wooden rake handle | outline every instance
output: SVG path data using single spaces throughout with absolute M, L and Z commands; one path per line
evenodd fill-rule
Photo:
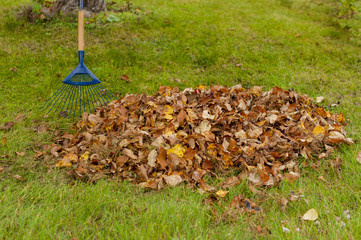
M 84 51 L 85 40 L 84 33 L 84 13 L 82 9 L 79 9 L 78 14 L 78 50 L 80 51 Z

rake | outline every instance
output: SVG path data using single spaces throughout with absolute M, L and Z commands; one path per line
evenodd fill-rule
M 46 103 L 42 106 L 45 110 L 49 108 L 48 113 L 54 110 L 54 112 L 60 111 L 59 115 L 63 117 L 70 116 L 72 113 L 74 118 L 78 112 L 80 117 L 82 113 L 88 110 L 90 112 L 99 106 L 105 105 L 116 97 L 112 94 L 101 85 L 101 81 L 84 65 L 84 47 L 85 43 L 84 34 L 84 14 L 83 10 L 84 6 L 84 0 L 79 0 L 78 23 L 78 55 L 79 63 L 77 67 L 62 81 L 63 85 L 56 91 Z

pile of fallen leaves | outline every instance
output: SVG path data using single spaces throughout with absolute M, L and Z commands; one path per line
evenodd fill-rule
M 351 144 L 353 139 L 347 138 L 343 127 L 345 120 L 343 114 L 335 115 L 319 106 L 309 97 L 290 90 L 288 91 L 275 87 L 269 91 L 263 92 L 261 88 L 256 86 L 246 90 L 239 85 L 232 87 L 216 86 L 206 87 L 201 85 L 195 89 L 190 88 L 180 92 L 178 88 L 161 87 L 155 95 L 149 96 L 145 94 L 127 95 L 97 110 L 94 114 L 84 113 L 81 120 L 74 126 L 76 134 L 66 133 L 57 138 L 50 151 L 57 160 L 56 167 L 71 167 L 69 173 L 76 178 L 94 181 L 106 175 L 132 181 L 146 188 L 161 189 L 166 185 L 174 186 L 184 181 L 197 186 L 204 191 L 215 191 L 214 187 L 207 184 L 202 178 L 207 175 L 235 172 L 239 175 L 228 179 L 223 183 L 222 188 L 230 188 L 246 178 L 255 186 L 272 186 L 283 180 L 294 181 L 300 176 L 298 165 L 295 160 L 301 156 L 306 159 L 321 159 L 328 156 L 338 144 L 345 143 Z

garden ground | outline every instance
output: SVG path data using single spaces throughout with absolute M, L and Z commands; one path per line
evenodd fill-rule
M 249 189 L 246 182 L 232 189 L 228 195 L 211 209 L 201 203 L 207 197 L 184 186 L 157 191 L 147 191 L 131 184 L 112 180 L 102 180 L 94 184 L 69 181 L 64 170 L 55 168 L 51 163 L 34 158 L 34 150 L 51 143 L 55 130 L 69 130 L 75 119 L 44 118 L 44 114 L 39 107 L 61 85 L 61 81 L 77 64 L 77 39 L 76 20 L 68 18 L 30 23 L 14 17 L 19 5 L 32 3 L 28 0 L 13 1 L 3 0 L 0 9 L 0 125 L 12 121 L 17 123 L 9 130 L 0 130 L 0 203 L 0 238 L 11 239 L 115 239 L 224 239 L 263 238 L 265 233 L 259 229 L 268 229 L 270 239 L 361 239 L 361 180 L 359 176 L 361 164 L 355 159 L 361 145 L 343 146 L 334 154 L 343 160 L 341 174 L 330 168 L 330 158 L 321 160 L 311 167 L 302 167 L 301 177 L 294 184 L 283 182 L 276 187 L 262 191 L 263 199 Z M 207 0 L 156 0 L 146 1 L 134 0 L 133 12 L 104 14 L 89 20 L 86 26 L 86 65 L 102 80 L 105 87 L 119 96 L 129 93 L 155 93 L 160 85 L 177 86 L 182 89 L 199 85 L 232 85 L 241 84 L 246 88 L 259 84 L 265 90 L 277 86 L 287 89 L 292 88 L 313 97 L 323 96 L 327 99 L 322 105 L 334 112 L 343 112 L 348 122 L 348 137 L 360 139 L 361 95 L 361 46 L 352 40 L 348 31 L 339 27 L 334 17 L 336 7 L 333 1 L 281 0 Z M 229 215 L 225 210 L 232 197 L 240 193 L 251 199 L 259 200 L 262 213 Z M 278 200 L 289 195 L 290 191 L 301 192 L 304 197 L 292 203 L 282 212 Z M 310 208 L 315 208 L 319 214 L 318 224 L 303 221 L 299 218 Z M 131 82 L 121 81 L 121 75 L 127 75 Z M 345 218 L 343 212 L 350 210 L 350 219 Z M 281 226 L 291 231 L 285 234 Z

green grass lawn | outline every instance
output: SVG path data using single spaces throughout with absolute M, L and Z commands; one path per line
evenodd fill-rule
M 33 158 L 35 150 L 46 144 L 51 144 L 55 130 L 69 130 L 76 119 L 43 118 L 44 114 L 39 108 L 61 85 L 61 80 L 77 65 L 77 30 L 76 19 L 55 20 L 45 23 L 28 23 L 12 17 L 19 5 L 30 3 L 30 0 L 13 1 L 0 0 L 0 125 L 10 121 L 17 121 L 10 131 L 0 130 L 0 167 L 4 168 L 0 176 L 0 239 L 240 239 L 263 238 L 262 234 L 256 234 L 256 226 L 270 229 L 270 239 L 361 239 L 361 164 L 355 159 L 361 144 L 341 147 L 335 154 L 344 160 L 340 176 L 329 165 L 331 158 L 315 162 L 319 167 L 303 167 L 300 179 L 292 184 L 283 182 L 278 186 L 257 194 L 252 193 L 245 182 L 231 190 L 229 194 L 212 208 L 201 204 L 207 196 L 183 186 L 166 189 L 160 192 L 144 190 L 134 185 L 113 180 L 103 180 L 94 184 L 71 182 L 64 170 L 53 168 L 53 162 Z M 86 25 L 86 64 L 103 82 L 104 87 L 120 96 L 129 93 L 155 93 L 160 85 L 177 86 L 182 89 L 199 85 L 220 84 L 230 86 L 241 83 L 245 88 L 260 84 L 265 91 L 275 86 L 294 89 L 312 97 L 323 96 L 327 98 L 323 105 L 332 111 L 344 113 L 349 123 L 347 129 L 349 137 L 359 140 L 361 127 L 361 47 L 349 39 L 349 32 L 339 28 L 333 19 L 335 4 L 330 0 L 311 1 L 305 0 L 151 0 L 147 1 L 133 0 L 133 8 L 138 10 L 138 15 L 128 13 L 116 15 L 116 22 L 102 23 L 107 17 L 98 17 L 95 22 Z M 227 214 L 226 209 L 232 197 L 240 193 L 260 203 L 262 214 Z M 282 196 L 287 197 L 291 191 L 303 192 L 304 197 L 292 203 L 283 212 L 278 203 Z M 300 217 L 310 208 L 315 208 L 319 214 L 319 224 L 301 221 Z M 128 75 L 132 82 L 121 81 L 121 75 Z M 346 220 L 342 213 L 350 210 L 351 218 Z M 18 114 L 25 114 L 25 118 L 16 120 Z M 290 233 L 283 233 L 282 226 L 289 229 Z M 15 152 L 25 152 L 25 156 L 18 156 Z M 338 107 L 328 108 L 336 103 Z M 320 175 L 327 181 L 319 180 Z

